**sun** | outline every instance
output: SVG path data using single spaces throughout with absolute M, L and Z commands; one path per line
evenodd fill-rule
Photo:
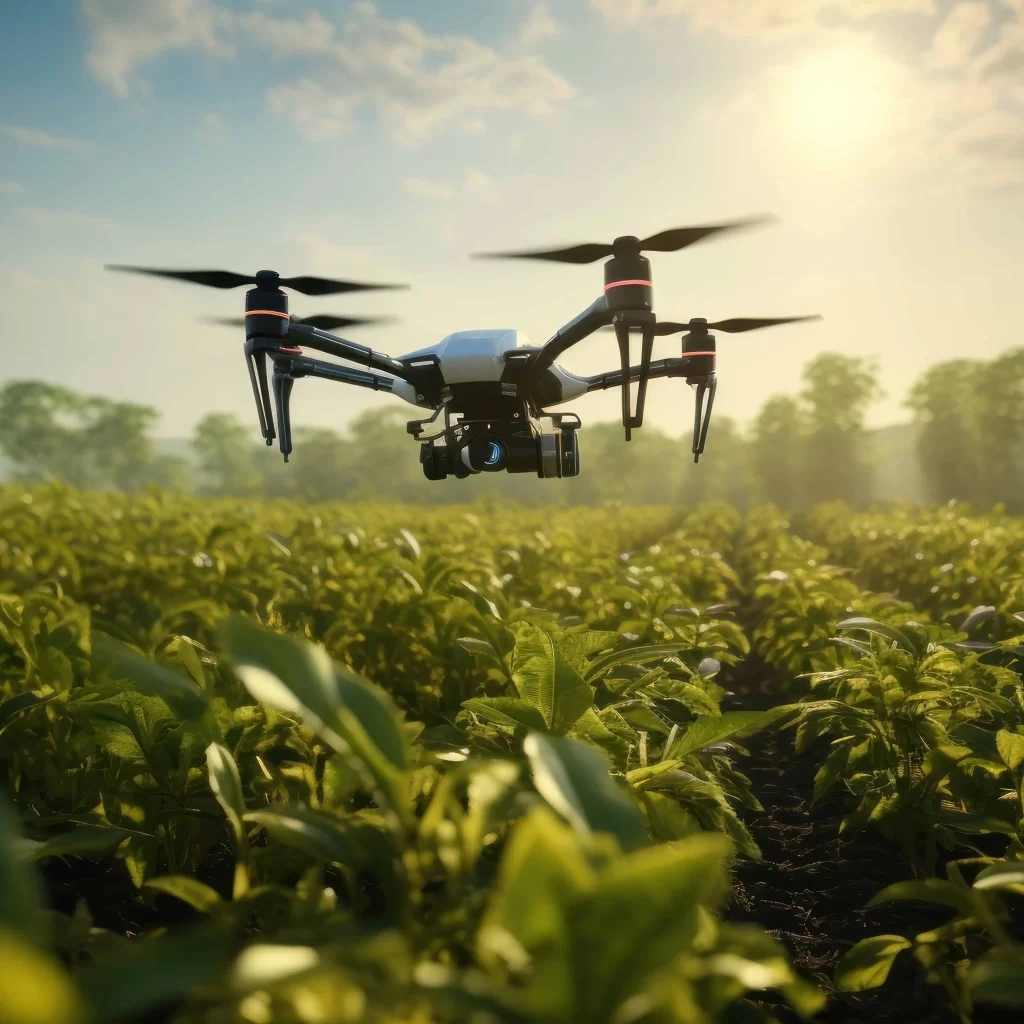
M 891 65 L 866 42 L 849 40 L 830 48 L 817 51 L 792 66 L 787 74 L 784 92 L 785 121 L 789 133 L 801 143 L 801 148 L 809 148 L 824 159 L 849 158 L 882 139 L 891 125 L 893 109 L 899 104 L 899 84 Z

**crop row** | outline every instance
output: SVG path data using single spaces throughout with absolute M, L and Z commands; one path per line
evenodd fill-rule
M 776 510 L 707 505 L 685 515 L 658 509 L 539 511 L 483 504 L 468 511 L 297 506 L 82 494 L 55 488 L 0 491 L 0 749 L 12 819 L 0 842 L 0 944 L 18 970 L 0 981 L 0 999 L 27 1001 L 24 1019 L 123 1021 L 161 1007 L 177 1021 L 726 1021 L 740 1008 L 766 1021 L 765 989 L 809 1019 L 827 997 L 792 969 L 783 948 L 760 929 L 723 920 L 731 859 L 760 857 L 743 816 L 762 809 L 742 769 L 743 737 L 762 729 L 794 727 L 797 749 L 821 760 L 815 796 L 841 786 L 850 800 L 844 828 L 877 828 L 901 850 L 912 877 L 875 899 L 936 899 L 954 914 L 934 935 L 878 936 L 853 948 L 840 964 L 835 986 L 852 992 L 883 983 L 895 956 L 909 949 L 966 1021 L 975 1001 L 1021 1005 L 1021 947 L 1012 930 L 1012 900 L 1024 891 L 1021 798 L 1024 727 L 1012 555 L 1004 551 L 990 606 L 962 612 L 966 590 L 947 593 L 954 621 L 916 574 L 886 576 L 881 551 L 911 523 L 820 509 L 798 536 Z M 943 557 L 965 557 L 964 530 L 986 537 L 985 558 L 1015 537 L 1016 521 L 943 513 L 922 514 Z M 724 711 L 729 682 L 750 668 L 773 680 L 778 703 L 767 711 Z M 67 907 L 54 908 L 52 894 L 72 866 Z

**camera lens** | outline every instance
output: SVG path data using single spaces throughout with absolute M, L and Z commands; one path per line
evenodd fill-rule
M 508 461 L 507 449 L 503 441 L 494 435 L 482 435 L 472 439 L 465 450 L 467 456 L 465 460 L 474 471 L 495 472 L 504 470 Z

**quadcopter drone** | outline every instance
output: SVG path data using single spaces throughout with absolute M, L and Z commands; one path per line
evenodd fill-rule
M 574 477 L 579 474 L 578 415 L 547 410 L 591 391 L 621 387 L 625 440 L 642 425 L 648 381 L 662 377 L 682 377 L 696 392 L 692 450 L 695 463 L 704 451 L 716 389 L 716 341 L 711 332 L 737 333 L 820 317 L 724 320 L 713 324 L 695 317 L 686 323 L 657 321 L 654 314 L 651 266 L 643 252 L 675 252 L 716 234 L 760 224 L 764 217 L 716 225 L 669 229 L 644 239 L 623 235 L 610 244 L 583 244 L 556 250 L 480 254 L 488 258 L 524 258 L 585 265 L 605 258 L 603 295 L 538 347 L 514 328 L 453 332 L 434 345 L 394 358 L 330 333 L 331 329 L 381 322 L 324 315 L 297 320 L 289 316 L 286 288 L 311 296 L 406 287 L 345 282 L 313 277 L 282 278 L 275 271 L 261 270 L 253 277 L 222 271 L 177 271 L 115 265 L 107 269 L 149 274 L 220 288 L 256 285 L 247 292 L 244 318 L 214 322 L 244 327 L 246 360 L 263 438 L 270 447 L 277 436 L 286 463 L 292 450 L 290 399 L 296 379 L 315 377 L 393 393 L 410 404 L 433 412 L 430 417 L 408 422 L 407 431 L 420 443 L 420 459 L 426 479 L 464 478 L 484 472 L 535 473 L 542 478 Z M 614 330 L 619 348 L 620 369 L 590 377 L 572 374 L 554 362 L 563 353 L 598 330 Z M 654 337 L 682 334 L 681 356 L 652 361 Z M 356 369 L 305 355 L 302 349 L 311 349 L 367 368 Z M 630 336 L 640 333 L 640 363 L 630 364 Z M 273 362 L 272 382 L 268 382 L 267 357 Z

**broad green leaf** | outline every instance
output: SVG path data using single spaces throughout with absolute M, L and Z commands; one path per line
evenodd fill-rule
M 965 915 L 969 915 L 973 908 L 970 892 L 959 886 L 945 880 L 933 877 L 908 880 L 892 884 L 881 891 L 866 905 L 870 907 L 886 902 L 904 900 L 911 900 L 938 904 L 949 907 Z
M 518 972 L 530 967 L 530 986 L 524 998 L 538 1020 L 573 1020 L 574 992 L 572 963 L 573 941 L 570 915 L 577 900 L 593 886 L 593 875 L 575 834 L 545 807 L 536 805 L 515 827 L 503 852 L 496 883 L 477 934 L 477 953 L 482 963 L 490 968 L 510 967 Z
M 1016 772 L 1024 761 L 1024 735 L 1003 729 L 998 731 L 996 738 L 997 748 L 1002 759 L 1012 771 Z
M 577 907 L 571 918 L 579 1006 L 577 1019 L 591 1021 L 609 1020 L 617 1007 L 641 988 L 650 974 L 666 966 L 689 948 L 698 930 L 700 907 L 717 905 L 728 892 L 727 867 L 733 846 L 726 836 L 704 832 L 675 843 L 659 845 L 630 854 L 613 862 L 598 878 L 593 890 Z
M 63 965 L 0 923 L 0 1023 L 5 1024 L 85 1024 L 90 1015 Z
M 521 698 L 538 709 L 550 731 L 562 734 L 593 704 L 593 693 L 590 687 L 560 652 L 553 636 L 541 627 L 529 622 L 516 622 L 512 628 L 516 638 L 512 658 L 512 677 Z
M 520 698 L 497 697 L 495 698 L 474 698 L 463 702 L 462 707 L 483 718 L 504 726 L 533 729 L 544 732 L 548 732 L 548 727 L 540 711 L 535 706 Z
M 609 729 L 594 708 L 589 708 L 575 723 L 569 733 L 570 737 L 581 740 L 602 749 L 621 772 L 626 770 L 630 748 L 630 743 Z
M 258 943 L 247 947 L 239 955 L 232 966 L 229 977 L 229 985 L 235 993 L 266 987 L 303 974 L 318 967 L 320 963 L 320 953 L 312 947 L 297 945 L 281 945 Z
M 341 753 L 354 754 L 368 771 L 394 811 L 408 824 L 411 818 L 408 789 L 403 769 L 407 766 L 406 741 L 397 719 L 384 699 L 370 684 L 345 667 L 334 664 L 324 648 L 280 635 L 238 616 L 226 622 L 223 635 L 234 666 L 246 687 L 259 700 L 283 710 L 301 713 L 324 740 Z
M 878 935 L 859 941 L 843 956 L 834 974 L 834 982 L 838 992 L 857 992 L 875 988 L 883 984 L 888 976 L 896 956 L 903 950 L 910 948 L 913 944 L 907 939 L 898 935 Z
M 764 711 L 742 711 L 726 712 L 718 716 L 703 717 L 690 724 L 684 734 L 678 738 L 666 754 L 666 758 L 681 758 L 732 737 L 740 737 L 770 727 L 790 715 L 804 710 L 798 705 L 781 705 Z
M 75 829 L 53 836 L 41 841 L 24 841 L 25 860 L 37 861 L 51 857 L 108 853 L 115 849 L 130 833 L 119 828 L 83 825 Z
M 219 894 L 209 886 L 189 876 L 177 875 L 155 877 L 144 883 L 144 888 L 149 888 L 169 894 L 187 903 L 200 912 L 209 913 L 221 900 Z
M 179 637 L 176 648 L 178 656 L 199 687 L 206 687 L 206 680 L 202 662 L 195 647 L 187 638 Z
M 114 958 L 83 968 L 80 975 L 80 985 L 100 1022 L 113 1024 L 144 1019 L 149 1011 L 212 985 L 219 980 L 234 950 L 231 938 L 220 929 L 207 924 L 200 928 L 180 931 L 172 936 L 133 940 Z
M 524 750 L 530 762 L 535 786 L 545 800 L 580 832 L 607 832 L 615 836 L 625 852 L 647 845 L 649 841 L 642 812 L 635 802 L 615 784 L 609 773 L 609 763 L 599 751 L 580 741 L 531 732 L 524 742 Z
M 208 708 L 208 698 L 195 682 L 143 656 L 104 634 L 95 632 L 92 639 L 94 655 L 99 654 L 101 659 L 112 667 L 117 676 L 132 680 L 139 691 L 162 699 L 180 717 L 187 719 L 201 718 Z
M 1005 889 L 1018 893 L 1024 894 L 1024 862 L 1011 862 L 997 863 L 989 866 L 978 873 L 973 882 L 973 888 L 982 890 L 999 889 Z
M 24 849 L 22 833 L 16 813 L 4 796 L 0 793 L 0 928 L 20 932 L 27 937 L 36 936 L 36 919 L 43 905 L 43 891 L 39 876 L 34 867 L 25 861 L 19 850 Z
M 237 766 L 231 752 L 219 744 L 213 743 L 207 747 L 206 756 L 210 787 L 232 827 L 237 842 L 241 844 L 246 841 L 246 832 L 243 822 L 245 806 L 241 780 Z
M 967 984 L 972 996 L 977 1002 L 1024 1010 L 1024 949 L 1018 946 L 1002 950 L 994 950 L 983 959 L 971 965 L 967 973 Z

